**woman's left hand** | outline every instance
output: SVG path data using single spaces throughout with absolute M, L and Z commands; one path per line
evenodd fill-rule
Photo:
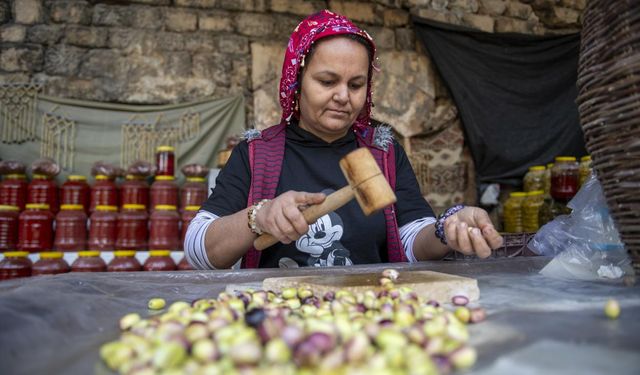
M 481 258 L 485 258 L 491 255 L 491 249 L 496 249 L 503 245 L 503 238 L 496 230 L 491 221 L 486 211 L 477 207 L 466 207 L 446 219 L 444 225 L 445 236 L 449 247 L 466 255 L 471 255 L 475 254 Z

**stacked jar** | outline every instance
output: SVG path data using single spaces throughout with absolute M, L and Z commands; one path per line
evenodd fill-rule
M 579 187 L 581 187 L 591 175 L 592 172 L 591 165 L 592 162 L 590 154 L 586 156 L 584 156 L 580 159 L 579 170 Z
M 114 180 L 116 178 L 101 174 L 95 175 L 95 182 L 91 189 L 91 195 L 90 212 L 93 213 L 98 205 L 118 206 L 118 190 Z
M 60 201 L 61 205 L 81 205 L 86 214 L 89 214 L 90 204 L 90 193 L 91 189 L 86 181 L 86 177 L 81 175 L 69 175 L 66 182 L 61 186 L 61 199 Z
M 207 198 L 208 194 L 208 190 L 205 178 L 209 170 L 206 166 L 197 164 L 190 164 L 185 166 L 181 169 L 186 178 L 186 182 L 182 186 L 180 190 L 180 207 L 183 212 L 186 206 L 200 206 Z
M 49 204 L 37 204 L 31 203 L 26 205 L 26 209 L 19 216 L 18 249 L 30 252 L 39 252 L 51 249 L 53 245 L 54 234 L 53 229 L 54 215 L 49 209 Z
M 154 168 L 150 163 L 142 161 L 136 161 L 128 167 L 125 181 L 121 184 L 120 189 L 121 204 L 142 204 L 149 208 L 149 185 L 145 179 L 152 174 Z
M 177 267 L 170 255 L 170 250 L 149 250 L 149 256 L 143 266 L 143 271 L 173 271 L 177 269 Z
M 144 205 L 134 204 L 128 204 L 123 206 L 121 211 L 118 216 L 117 227 L 117 231 L 116 248 L 124 250 L 146 250 L 148 237 L 148 214 Z
M 18 206 L 6 205 L 0 205 L 0 252 L 4 252 L 14 250 L 17 248 L 18 238 L 19 208 Z
M 88 248 L 104 251 L 111 251 L 115 249 L 118 232 L 118 228 L 117 223 L 118 215 L 116 206 L 97 205 L 89 221 L 89 229 Z
M 522 205 L 527 193 L 521 192 L 511 192 L 509 197 L 505 203 L 504 208 L 504 226 L 505 232 L 512 233 L 518 233 L 523 231 L 522 216 Z
M 107 272 L 107 265 L 101 257 L 99 251 L 79 251 L 78 254 L 78 258 L 72 263 L 71 268 L 71 272 Z
M 24 210 L 27 200 L 28 185 L 25 172 L 27 167 L 21 162 L 5 160 L 0 162 L 0 173 L 4 176 L 0 184 L 0 205 L 17 206 L 20 211 Z
M 180 241 L 182 245 L 186 237 L 186 233 L 189 225 L 192 219 L 196 216 L 200 206 L 196 206 L 190 205 L 192 206 L 187 206 L 183 208 L 183 211 L 181 217 L 181 234 Z
M 13 251 L 4 253 L 4 258 L 0 263 L 0 280 L 5 280 L 26 277 L 30 277 L 32 272 L 32 263 L 28 257 L 28 252 L 24 251 Z
M 544 190 L 544 185 L 545 167 L 538 165 L 536 166 L 529 167 L 528 171 L 525 175 L 523 180 L 524 190 L 526 192 L 528 192 L 540 190 Z
M 539 214 L 540 208 L 544 201 L 544 194 L 543 190 L 538 190 L 534 191 L 528 192 L 522 204 L 522 216 L 523 232 L 535 232 L 540 228 Z
M 87 217 L 81 204 L 66 204 L 61 206 L 61 209 L 56 218 L 55 242 L 54 243 L 56 249 L 62 251 L 79 251 L 86 248 L 87 234 Z
M 180 229 L 180 216 L 178 215 L 176 206 L 170 205 L 157 205 L 150 216 L 149 225 L 149 249 L 167 249 L 176 250 L 182 248 L 180 241 L 181 234 Z
M 142 267 L 138 260 L 135 257 L 136 251 L 124 250 L 119 250 L 114 252 L 114 257 L 109 263 L 107 267 L 107 272 L 130 272 L 141 271 Z
M 165 176 L 161 175 L 155 177 L 155 181 L 152 183 L 150 196 L 151 210 L 153 211 L 156 206 L 163 205 L 178 206 L 178 187 L 173 176 Z
M 43 275 L 52 275 L 66 273 L 70 272 L 70 267 L 63 258 L 63 254 L 60 252 L 40 252 L 40 258 L 32 267 L 32 276 Z

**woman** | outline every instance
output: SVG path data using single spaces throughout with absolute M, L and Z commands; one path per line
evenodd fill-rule
M 371 79 L 375 64 L 375 44 L 368 34 L 344 17 L 325 10 L 310 16 L 301 22 L 291 36 L 285 55 L 280 86 L 280 102 L 283 110 L 281 123 L 260 132 L 253 131 L 234 150 L 227 164 L 218 177 L 213 193 L 189 227 L 185 243 L 186 257 L 195 268 L 229 268 L 241 259 L 244 267 L 279 267 L 322 266 L 439 259 L 451 249 L 484 257 L 502 244 L 502 238 L 493 226 L 486 212 L 476 207 L 453 206 L 436 220 L 432 210 L 421 195 L 415 176 L 403 150 L 392 138 L 389 128 L 371 124 Z M 355 200 L 308 226 L 301 213 L 305 206 L 322 203 L 326 195 L 348 184 L 338 166 L 340 158 L 358 147 L 369 147 L 397 196 L 398 203 L 366 218 Z M 281 242 L 261 252 L 252 248 L 253 242 L 261 232 L 270 233 Z

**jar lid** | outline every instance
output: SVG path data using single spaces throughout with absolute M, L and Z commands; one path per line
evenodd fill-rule
M 144 178 L 144 176 L 135 175 L 131 174 L 127 174 L 125 177 L 126 180 L 143 180 Z
M 528 192 L 529 197 L 530 196 L 534 196 L 543 195 L 544 193 L 544 191 L 542 190 L 534 190 L 536 191 L 532 191 Z
M 95 208 L 96 211 L 117 211 L 117 206 L 113 205 L 97 205 Z
M 96 250 L 88 250 L 84 251 L 79 251 L 78 254 L 79 257 L 95 257 L 100 256 L 100 252 Z
M 175 151 L 175 148 L 173 146 L 163 145 L 162 146 L 158 146 L 156 149 L 156 152 L 171 152 Z
M 131 210 L 142 210 L 146 209 L 146 206 L 143 204 L 125 204 L 121 207 L 124 209 Z
M 170 211 L 174 211 L 178 208 L 174 205 L 170 205 L 160 204 L 162 205 L 157 205 L 155 206 L 155 210 L 163 210 Z
M 114 251 L 114 256 L 119 257 L 134 257 L 136 253 L 136 251 L 132 250 L 118 250 Z
M 80 204 L 62 204 L 60 207 L 61 210 L 83 210 L 84 208 L 84 206 Z
M 554 165 L 554 163 L 548 163 L 547 165 L 547 169 L 551 169 Z
M 187 177 L 186 180 L 190 182 L 205 182 L 205 178 L 203 177 Z
M 171 181 L 175 180 L 175 177 L 173 176 L 160 175 L 155 177 L 155 180 L 160 181 Z
M 149 253 L 150 256 L 170 256 L 170 250 L 150 250 Z
M 545 166 L 539 165 L 535 165 L 537 166 L 533 166 L 529 167 L 529 171 L 544 171 L 546 169 Z
M 5 179 L 22 179 L 20 180 L 26 179 L 26 175 L 24 174 L 7 174 L 6 176 L 5 174 Z
M 69 181 L 86 181 L 86 177 L 82 175 L 69 175 L 68 178 Z
M 0 205 L 0 211 L 19 211 L 19 207 L 18 206 L 8 205 Z
M 28 257 L 29 253 L 30 252 L 24 251 L 10 251 L 4 253 L 5 257 L 18 258 L 24 258 Z
M 28 203 L 30 204 L 26 204 L 25 207 L 27 209 L 39 209 L 46 210 L 50 209 L 49 204 L 41 203 Z
M 61 259 L 63 256 L 62 252 L 56 251 L 51 251 L 47 252 L 41 252 L 40 255 L 40 259 Z
M 196 205 L 187 205 L 189 206 L 185 206 L 184 209 L 186 211 L 198 211 L 200 208 L 200 206 Z
M 559 156 L 555 158 L 556 163 L 557 162 L 569 162 L 576 161 L 576 157 L 570 156 Z
M 39 174 L 35 173 L 34 175 L 33 173 L 33 178 L 36 179 L 48 179 L 49 177 L 47 175 L 43 174 Z
M 99 174 L 95 176 L 95 180 L 108 180 L 108 176 L 107 175 Z
M 590 155 L 586 155 L 586 156 L 581 157 L 580 161 L 582 162 L 591 161 L 592 159 Z
M 511 192 L 510 195 L 510 197 L 524 197 L 528 194 L 524 192 Z

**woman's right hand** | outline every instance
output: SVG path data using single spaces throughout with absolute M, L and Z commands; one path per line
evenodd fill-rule
M 292 191 L 288 191 L 264 204 L 258 211 L 256 215 L 256 224 L 262 231 L 270 234 L 284 244 L 288 244 L 298 239 L 299 237 L 308 232 L 308 224 L 302 215 L 302 211 L 306 206 L 318 204 L 322 203 L 327 196 L 322 193 L 313 193 Z

